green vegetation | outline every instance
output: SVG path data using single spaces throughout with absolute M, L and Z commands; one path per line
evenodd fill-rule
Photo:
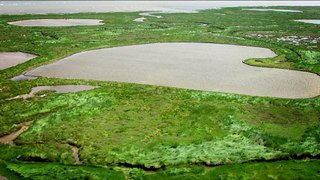
M 179 168 L 163 171 L 158 173 L 154 175 L 147 176 L 146 180 L 147 179 L 317 179 L 320 177 L 319 170 L 319 161 L 280 161 L 276 162 L 249 163 L 242 164 L 228 165 L 215 167 L 211 168 L 195 167 Z
M 63 57 L 83 50 L 155 42 L 201 42 L 234 44 L 267 47 L 278 53 L 279 57 L 268 59 L 250 59 L 245 63 L 261 66 L 285 68 L 308 71 L 320 74 L 319 48 L 320 44 L 307 43 L 296 45 L 277 40 L 285 36 L 298 36 L 319 37 L 319 25 L 308 24 L 292 21 L 296 19 L 320 19 L 319 7 L 290 7 L 290 9 L 302 9 L 304 13 L 290 13 L 243 11 L 239 8 L 228 8 L 202 11 L 196 14 L 164 14 L 162 20 L 150 17 L 143 23 L 132 22 L 138 17 L 138 13 L 104 13 L 49 15 L 30 15 L 0 16 L 0 51 L 26 51 L 40 56 L 25 63 L 0 71 L 0 137 L 9 134 L 19 129 L 18 123 L 32 121 L 31 127 L 17 138 L 14 145 L 0 145 L 0 174 L 9 178 L 60 179 L 140 179 L 191 179 L 195 178 L 240 179 L 287 179 L 298 178 L 318 179 L 320 170 L 319 160 L 304 160 L 320 158 L 320 97 L 305 99 L 285 99 L 254 97 L 216 92 L 210 92 L 126 83 L 41 78 L 25 81 L 12 81 L 8 79 L 42 64 L 50 63 Z M 5 24 L 9 21 L 36 18 L 92 18 L 104 20 L 105 25 L 86 27 L 19 27 Z M 30 92 L 32 87 L 43 85 L 62 85 L 65 84 L 83 84 L 101 86 L 97 89 L 75 93 L 60 94 L 49 92 L 42 92 L 29 99 L 5 100 L 11 97 Z M 72 148 L 78 148 L 81 165 L 75 165 Z M 44 98 L 40 94 L 48 94 Z
M 193 165 L 176 167 L 164 170 L 160 170 L 156 172 L 148 172 L 134 168 L 115 168 L 83 166 L 63 165 L 52 163 L 12 163 L 2 164 L 9 170 L 11 176 L 7 175 L 10 179 L 32 179 L 104 179 L 166 179 L 319 179 L 320 176 L 319 171 L 320 162 L 317 160 L 307 160 L 303 161 L 299 160 L 293 160 L 289 161 L 263 162 L 236 164 L 232 164 L 214 167 L 196 166 Z

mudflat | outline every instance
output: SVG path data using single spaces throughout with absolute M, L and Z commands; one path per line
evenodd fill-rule
M 78 53 L 62 59 L 53 63 L 39 67 L 26 73 L 26 75 L 51 77 L 71 79 L 86 79 L 95 80 L 127 82 L 175 87 L 202 90 L 225 92 L 258 96 L 266 96 L 288 98 L 307 98 L 320 95 L 320 77 L 312 73 L 289 70 L 268 68 L 255 67 L 244 64 L 242 61 L 249 58 L 265 58 L 277 56 L 274 52 L 266 48 L 253 47 L 205 43 L 157 43 L 153 44 L 138 45 L 92 50 Z
M 91 26 L 100 25 L 104 24 L 100 22 L 103 20 L 91 19 L 34 19 L 30 20 L 25 20 L 9 22 L 7 23 L 11 25 L 22 26 L 47 26 L 51 27 L 58 26 Z
M 0 70 L 4 69 L 20 64 L 36 57 L 37 57 L 36 55 L 20 52 L 0 52 Z

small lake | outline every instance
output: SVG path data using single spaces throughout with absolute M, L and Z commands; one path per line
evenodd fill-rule
M 71 79 L 81 79 L 126 82 L 166 86 L 202 90 L 225 92 L 258 96 L 265 96 L 289 98 L 306 98 L 320 95 L 320 77 L 312 73 L 280 69 L 254 67 L 244 64 L 242 61 L 249 58 L 263 58 L 274 57 L 277 55 L 269 49 L 264 48 L 243 46 L 205 43 L 156 43 L 151 44 L 127 46 L 86 51 L 75 54 L 50 64 L 39 67 L 26 73 L 26 75 Z
M 36 19 L 32 20 L 25 20 L 10 22 L 7 23 L 11 25 L 22 26 L 36 26 L 34 27 L 41 26 L 47 26 L 51 27 L 58 26 L 91 26 L 100 25 L 104 24 L 100 22 L 103 20 L 89 19 Z
M 0 52 L 0 70 L 8 68 L 25 62 L 38 56 L 35 55 L 21 52 Z

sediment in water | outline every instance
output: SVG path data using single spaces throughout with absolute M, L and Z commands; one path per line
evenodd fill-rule
M 50 27 L 59 26 L 92 26 L 101 25 L 104 23 L 100 22 L 103 20 L 93 19 L 34 19 L 30 20 L 25 20 L 9 22 L 7 23 L 11 25 L 22 26 L 31 26 L 35 27 L 40 26 L 46 26 Z
M 36 55 L 20 52 L 0 52 L 0 70 L 15 66 L 19 64 L 23 63 L 36 57 L 37 57 Z
M 157 43 L 150 44 L 127 46 L 86 51 L 75 54 L 50 64 L 39 67 L 26 73 L 28 75 L 72 79 L 82 79 L 112 81 L 127 82 L 193 89 L 233 93 L 257 96 L 264 96 L 286 98 L 308 98 L 320 95 L 320 77 L 312 73 L 282 69 L 255 67 L 244 64 L 243 61 L 250 58 L 271 58 L 277 55 L 269 49 L 264 48 L 233 45 L 202 43 Z

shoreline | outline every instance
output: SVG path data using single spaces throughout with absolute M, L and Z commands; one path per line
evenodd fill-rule
M 195 11 L 228 7 L 263 7 L 286 6 L 320 6 L 320 2 L 310 1 L 282 1 L 278 2 L 272 1 L 227 1 L 180 1 L 169 1 L 171 2 L 163 1 L 123 1 L 117 2 L 113 1 L 105 2 L 100 1 L 98 2 L 91 2 L 53 1 L 31 1 L 21 2 L 2 1 L 0 4 L 0 15 L 44 14 L 59 14 L 82 13 L 90 13 L 97 12 L 101 13 L 114 12 L 127 12 L 150 11 L 159 11 L 180 12 Z M 47 7 L 50 6 L 50 11 Z

